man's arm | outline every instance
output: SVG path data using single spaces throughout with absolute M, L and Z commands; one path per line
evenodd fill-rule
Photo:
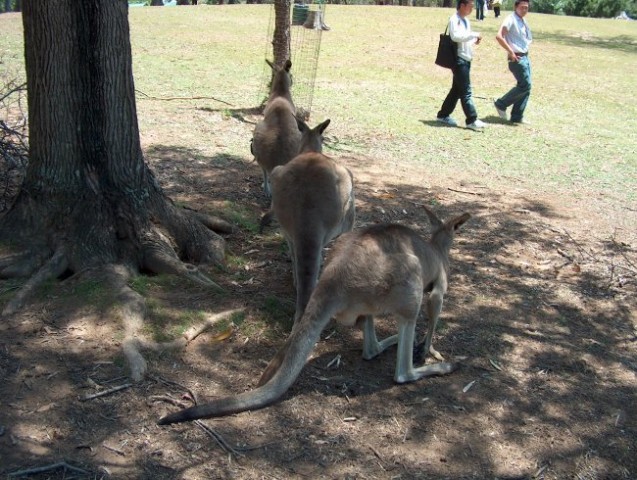
M 473 40 L 478 40 L 482 37 L 478 32 L 473 32 L 461 25 L 457 22 L 451 21 L 449 25 L 449 34 L 451 38 L 454 42 L 461 43 L 467 42 Z
M 503 24 L 496 35 L 496 39 L 503 49 L 507 51 L 509 61 L 518 61 L 519 59 L 515 54 L 515 53 L 507 42 L 505 38 L 508 32 L 507 27 Z

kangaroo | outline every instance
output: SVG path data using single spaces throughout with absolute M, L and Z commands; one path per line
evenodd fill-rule
M 288 244 L 293 266 L 293 277 L 296 290 L 296 305 L 295 322 L 300 318 L 314 288 L 318 280 L 322 259 L 323 247 L 340 234 L 352 230 L 355 220 L 355 205 L 352 173 L 345 167 L 337 164 L 330 158 L 322 154 L 322 134 L 330 123 L 328 119 L 311 130 L 303 120 L 298 120 L 298 127 L 302 134 L 300 154 L 286 164 L 274 168 L 270 176 L 272 191 L 272 213 L 278 220 Z
M 271 197 L 269 175 L 273 168 L 287 163 L 299 153 L 301 134 L 298 128 L 295 113 L 295 107 L 292 100 L 290 89 L 292 82 L 290 72 L 292 64 L 288 59 L 283 68 L 278 68 L 268 60 L 266 61 L 273 71 L 273 75 L 269 97 L 264 110 L 264 118 L 255 126 L 251 147 L 251 151 L 263 171 L 264 180 L 263 187 L 267 196 Z
M 363 332 L 363 359 L 372 359 L 390 346 L 398 344 L 394 381 L 400 384 L 435 375 L 452 373 L 458 366 L 454 363 L 442 362 L 414 368 L 412 354 L 416 322 L 424 294 L 429 293 L 427 304 L 429 323 L 425 348 L 428 352 L 448 284 L 449 266 L 448 255 L 456 230 L 471 217 L 467 212 L 444 223 L 430 210 L 426 210 L 434 229 L 430 241 L 423 240 L 419 234 L 410 228 L 395 224 L 374 225 L 344 234 L 336 242 L 326 262 L 324 270 L 301 319 L 294 326 L 288 339 L 266 368 L 255 390 L 186 409 L 161 418 L 160 425 L 221 416 L 263 408 L 277 401 L 296 380 L 321 333 L 332 317 L 345 326 L 361 325 Z M 398 319 L 398 333 L 379 342 L 375 334 L 373 315 L 391 313 Z

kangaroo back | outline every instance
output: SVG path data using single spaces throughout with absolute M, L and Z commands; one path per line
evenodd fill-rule
M 329 119 L 311 130 L 300 120 L 299 124 L 303 135 L 303 152 L 286 165 L 277 167 L 272 171 L 271 178 L 273 192 L 272 211 L 278 220 L 288 244 L 293 263 L 293 272 L 297 294 L 295 321 L 299 319 L 317 282 L 321 264 L 323 247 L 338 235 L 353 228 L 355 217 L 353 178 L 350 171 L 319 152 L 322 141 L 322 133 L 329 122 Z
M 251 149 L 255 159 L 262 169 L 264 178 L 264 188 L 266 195 L 271 196 L 269 180 L 269 175 L 273 168 L 287 163 L 299 153 L 301 134 L 298 128 L 290 88 L 292 83 L 290 71 L 292 64 L 288 59 L 283 68 L 279 68 L 267 60 L 266 61 L 273 71 L 270 94 L 264 112 L 264 116 L 254 129 Z

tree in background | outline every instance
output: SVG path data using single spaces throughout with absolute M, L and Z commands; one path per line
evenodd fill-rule
M 291 0 L 274 0 L 275 20 L 275 24 L 273 36 L 273 63 L 278 67 L 282 68 L 287 60 L 291 58 L 291 34 L 290 29 L 291 19 L 290 12 L 292 3 Z
M 183 261 L 218 265 L 224 258 L 224 241 L 213 229 L 228 233 L 231 225 L 206 215 L 178 208 L 166 197 L 144 159 L 140 144 L 133 79 L 127 3 L 123 0 L 80 1 L 76 0 L 24 0 L 23 17 L 29 120 L 29 162 L 22 187 L 13 205 L 0 220 L 0 241 L 21 247 L 15 255 L 0 260 L 0 276 L 21 276 L 31 278 L 5 307 L 5 314 L 12 314 L 21 307 L 34 287 L 47 280 L 74 275 L 97 275 L 108 280 L 118 294 L 119 313 L 137 326 L 143 318 L 143 300 L 127 286 L 128 277 L 140 271 L 177 274 L 211 287 L 217 286 L 193 266 Z M 135 380 L 143 376 L 146 365 L 133 342 L 125 345 Z
M 22 0 L 4 0 L 4 5 L 0 4 L 0 12 L 4 11 L 5 12 L 9 12 L 13 11 L 17 12 L 21 11 Z

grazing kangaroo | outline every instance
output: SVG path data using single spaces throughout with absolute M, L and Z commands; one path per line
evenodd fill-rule
M 409 227 L 393 224 L 375 225 L 344 234 L 335 242 L 320 279 L 300 320 L 295 324 L 287 341 L 271 361 L 262 375 L 257 389 L 234 396 L 220 399 L 171 414 L 160 419 L 159 424 L 168 424 L 204 418 L 217 417 L 265 407 L 279 399 L 296 380 L 321 333 L 332 317 L 347 327 L 361 322 L 363 331 L 363 358 L 371 359 L 393 344 L 398 344 L 394 380 L 398 383 L 414 381 L 427 376 L 448 374 L 456 369 L 455 363 L 438 363 L 417 367 L 413 367 L 412 350 L 414 343 L 416 321 L 424 294 L 428 292 L 427 308 L 429 319 L 426 347 L 428 352 L 447 287 L 449 268 L 449 252 L 455 231 L 471 217 L 467 213 L 442 223 L 431 210 L 425 209 L 435 229 L 428 243 Z M 372 315 L 392 313 L 398 319 L 398 333 L 379 342 L 376 337 Z
M 298 127 L 302 134 L 300 154 L 285 165 L 275 167 L 272 171 L 270 177 L 272 189 L 272 212 L 278 220 L 288 244 L 293 266 L 293 277 L 297 295 L 295 321 L 301 317 L 318 279 L 322 261 L 322 253 L 324 246 L 339 235 L 352 229 L 355 221 L 355 205 L 352 174 L 346 167 L 339 165 L 330 158 L 322 154 L 322 135 L 330 122 L 329 118 L 311 130 L 304 121 L 298 119 Z
M 278 68 L 268 60 L 266 61 L 273 71 L 273 75 L 269 97 L 264 110 L 264 117 L 254 128 L 251 150 L 257 162 L 263 170 L 264 182 L 263 187 L 267 196 L 271 197 L 269 175 L 273 168 L 287 163 L 299 153 L 301 134 L 298 128 L 295 113 L 295 107 L 292 100 L 290 89 L 292 82 L 290 72 L 292 64 L 288 59 L 283 68 Z

